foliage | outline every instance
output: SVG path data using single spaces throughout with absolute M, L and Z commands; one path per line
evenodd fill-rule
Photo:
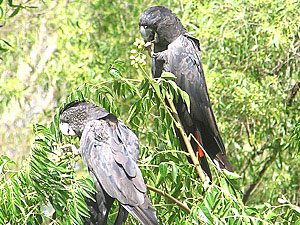
M 191 218 L 182 210 L 160 195 L 153 193 L 149 194 L 156 207 L 157 214 L 162 216 L 158 216 L 161 224 L 186 224 L 202 222 L 210 224 L 245 223 L 265 224 L 277 221 L 287 221 L 294 224 L 299 217 L 299 207 L 282 200 L 284 212 L 278 210 L 278 206 L 264 205 L 260 210 L 247 207 L 242 203 L 242 194 L 235 186 L 236 175 L 223 173 L 215 170 L 216 179 L 214 184 L 201 183 L 197 177 L 194 167 L 190 165 L 186 159 L 186 153 L 179 150 L 177 146 L 174 129 L 174 119 L 170 110 L 165 104 L 164 99 L 167 92 L 174 98 L 184 95 L 173 81 L 174 77 L 167 74 L 155 81 L 148 75 L 142 80 L 127 80 L 117 70 L 113 70 L 113 74 L 118 73 L 118 77 L 97 86 L 84 85 L 69 97 L 68 102 L 78 99 L 88 99 L 120 116 L 122 108 L 116 100 L 121 96 L 139 96 L 138 100 L 132 106 L 129 112 L 130 117 L 126 121 L 138 135 L 141 141 L 142 150 L 140 160 L 141 168 L 147 184 L 154 186 L 167 192 L 193 210 Z M 55 224 L 74 223 L 80 223 L 79 215 L 86 216 L 87 210 L 82 198 L 91 195 L 92 183 L 87 180 L 83 186 L 84 179 L 75 179 L 74 169 L 72 159 L 63 154 L 59 146 L 69 142 L 69 138 L 62 142 L 62 136 L 58 129 L 58 119 L 56 115 L 49 129 L 38 125 L 35 128 L 37 137 L 32 149 L 28 165 L 5 182 L 1 191 L 2 196 L 6 195 L 7 201 L 3 205 L 14 212 L 10 220 L 6 220 L 8 215 L 4 213 L 1 217 L 4 223 L 11 222 L 44 223 L 48 220 Z M 44 213 L 41 204 L 50 204 L 55 210 L 55 214 L 48 218 Z M 28 196 L 28 193 L 33 193 L 30 200 L 24 201 L 22 196 Z M 2 163 L 5 167 L 5 162 L 11 162 L 5 157 Z M 151 122 L 156 126 L 149 129 Z M 25 194 L 23 185 L 28 188 Z M 12 197 L 8 199 L 9 193 L 13 193 Z M 33 208 L 30 212 L 27 208 Z
M 144 9 L 152 4 L 162 4 L 161 1 L 155 1 L 133 0 L 129 2 L 119 0 L 115 1 L 101 0 L 88 3 L 80 1 L 28 1 L 29 5 L 38 6 L 38 9 L 22 10 L 14 17 L 10 18 L 4 27 L 0 28 L 0 36 L 9 41 L 13 48 L 2 56 L 3 60 L 0 64 L 0 131 L 1 151 L 19 162 L 27 155 L 34 138 L 31 131 L 32 124 L 39 122 L 44 125 L 54 114 L 54 109 L 64 101 L 71 91 L 86 82 L 95 84 L 109 79 L 108 72 L 117 62 L 123 66 L 123 72 L 126 68 L 127 79 L 141 76 L 130 65 L 128 48 L 139 34 L 137 27 L 138 16 Z M 167 7 L 172 4 L 164 2 Z M 171 3 L 176 6 L 180 3 Z
M 20 11 L 20 10 L 29 9 L 33 9 L 37 7 L 29 4 L 30 1 L 27 1 L 16 3 L 11 0 L 1 0 L 0 3 L 0 29 L 5 26 L 6 23 L 10 21 L 13 17 L 17 16 Z M 7 40 L 3 39 L 4 38 L 0 36 L 0 53 L 2 53 L 6 52 L 11 48 L 13 47 Z M 4 60 L 3 59 L 0 55 L 0 60 Z
M 57 132 L 58 122 L 57 115 L 54 120 L 51 124 L 49 128 L 39 125 L 35 125 L 34 130 L 36 137 L 31 149 L 30 155 L 27 159 L 23 161 L 23 165 L 20 171 L 12 171 L 9 165 L 15 163 L 5 156 L 1 156 L 0 161 L 0 177 L 1 175 L 0 188 L 1 203 L 0 210 L 0 224 L 80 224 L 81 220 L 80 216 L 88 215 L 88 209 L 83 198 L 90 198 L 94 190 L 93 183 L 91 178 L 83 179 L 78 177 L 74 168 L 74 160 L 67 155 L 62 153 L 58 145 L 62 136 Z M 51 215 L 55 211 L 55 213 Z
M 295 1 L 268 0 L 263 2 L 254 0 L 248 1 L 146 1 L 142 0 L 118 1 L 101 0 L 92 2 L 46 1 L 29 1 L 27 6 L 38 6 L 38 9 L 22 9 L 15 16 L 8 19 L 4 27 L 0 28 L 0 39 L 8 41 L 11 46 L 9 51 L 2 55 L 0 71 L 1 154 L 10 156 L 1 156 L 0 202 L 0 222 L 33 223 L 37 221 L 45 223 L 79 223 L 79 216 L 86 213 L 85 207 L 69 209 L 75 205 L 62 203 L 71 203 L 76 195 L 81 207 L 84 196 L 91 195 L 83 190 L 76 191 L 76 187 L 82 187 L 81 182 L 86 182 L 87 187 L 92 186 L 85 173 L 74 169 L 75 161 L 60 149 L 62 144 L 69 143 L 69 139 L 61 138 L 55 120 L 48 129 L 39 125 L 35 127 L 33 138 L 31 128 L 32 123 L 46 124 L 55 115 L 55 109 L 65 101 L 65 96 L 73 92 L 69 100 L 83 97 L 109 110 L 123 120 L 141 139 L 140 164 L 146 183 L 170 194 L 191 209 L 191 217 L 171 201 L 154 192 L 148 192 L 162 224 L 186 224 L 197 223 L 198 219 L 205 223 L 251 223 L 255 224 L 264 223 L 297 224 L 299 219 L 299 162 L 299 94 L 295 96 L 293 105 L 288 107 L 286 101 L 292 87 L 299 79 L 299 3 Z M 137 24 L 140 13 L 149 6 L 163 4 L 176 13 L 190 32 L 200 40 L 207 83 L 213 107 L 229 158 L 240 178 L 214 171 L 214 185 L 199 182 L 194 166 L 188 163 L 185 152 L 180 151 L 174 133 L 174 121 L 162 102 L 167 90 L 173 98 L 179 94 L 170 74 L 159 80 L 149 78 L 149 58 L 142 57 L 131 66 L 130 57 L 131 45 L 139 35 Z M 57 215 L 45 214 L 51 202 L 51 196 L 56 196 L 60 204 L 54 205 Z M 59 180 L 62 186 L 53 189 Z M 16 160 L 15 165 L 9 158 Z M 33 146 L 28 147 L 36 139 Z M 29 157 L 25 157 L 30 149 Z M 131 224 L 136 223 L 130 218 Z
M 299 79 L 299 19 L 299 2 L 295 1 L 245 1 L 193 1 L 182 16 L 191 32 L 200 39 L 203 61 L 206 66 L 206 76 L 215 114 L 219 123 L 226 147 L 234 167 L 243 176 L 241 185 L 245 191 L 244 201 L 248 201 L 247 192 L 254 196 L 248 200 L 253 204 L 262 204 L 267 198 L 274 204 L 283 194 L 296 203 L 299 189 L 299 155 L 290 143 L 290 137 L 295 127 L 295 122 L 298 118 L 299 96 L 295 97 L 294 105 L 287 107 L 287 99 L 291 88 Z
M 240 1 L 208 1 L 202 2 L 194 1 L 191 8 L 189 9 L 193 16 L 190 16 L 189 24 L 193 29 L 202 39 L 201 43 L 208 57 L 205 60 L 209 67 L 213 67 L 219 70 L 229 69 L 243 72 L 259 79 L 269 75 L 277 75 L 288 78 L 298 71 L 299 55 L 299 24 L 300 20 L 299 11 L 299 2 L 295 1 L 288 1 L 284 2 L 269 0 L 263 2 L 254 0 L 250 1 Z

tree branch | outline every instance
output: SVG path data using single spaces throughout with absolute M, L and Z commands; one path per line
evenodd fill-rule
M 249 198 L 254 192 L 257 188 L 261 182 L 261 181 L 267 170 L 269 168 L 273 161 L 275 161 L 275 160 L 280 148 L 276 148 L 278 149 L 274 149 L 272 156 L 271 156 L 265 161 L 261 170 L 259 171 L 255 181 L 251 184 L 248 187 L 243 196 L 243 203 L 245 204 Z
M 241 174 L 239 175 L 243 174 L 248 167 L 257 155 L 258 155 L 262 154 L 264 149 L 262 149 L 262 150 L 254 152 L 243 166 L 241 169 L 239 174 Z
M 262 146 L 260 150 L 256 151 L 251 155 L 247 161 L 242 167 L 239 174 L 241 175 L 241 174 L 245 172 L 245 171 L 254 159 L 256 156 L 260 155 L 266 150 L 268 146 L 266 144 Z
M 298 81 L 293 87 L 290 92 L 289 96 L 287 98 L 287 106 L 292 106 L 293 101 L 295 97 L 299 90 L 300 86 L 300 81 Z
M 168 113 L 172 118 L 176 126 L 181 134 L 184 141 L 186 145 L 188 152 L 189 153 L 193 163 L 195 166 L 199 176 L 202 182 L 204 182 L 206 180 L 206 176 L 205 175 L 195 154 L 192 147 L 187 135 L 184 130 L 183 125 L 182 125 L 180 120 L 176 109 L 172 100 L 171 99 L 169 94 L 167 90 L 165 96 L 169 104 L 172 111 L 172 113 L 171 114 L 164 100 L 161 98 L 160 93 L 157 93 L 157 96 L 166 109 Z M 151 80 L 152 79 L 146 72 L 142 67 L 140 67 L 146 76 L 149 80 L 155 91 L 157 91 L 154 85 Z M 200 147 L 204 153 L 205 152 L 202 147 L 201 145 Z
M 161 195 L 175 203 L 177 205 L 183 210 L 187 213 L 190 214 L 191 211 L 188 206 L 185 205 L 181 202 L 172 196 L 168 194 L 161 190 L 151 186 L 147 185 L 147 187 L 148 189 L 157 193 Z
M 169 104 L 173 114 L 177 122 L 177 127 L 181 134 L 186 145 L 187 149 L 189 153 L 193 163 L 195 166 L 201 180 L 202 181 L 204 182 L 206 179 L 206 177 L 204 173 L 194 152 L 191 144 L 185 132 L 181 123 L 176 109 L 174 105 L 172 100 L 171 100 L 169 95 L 167 91 L 166 93 L 166 98 Z M 202 151 L 204 152 L 203 148 Z M 202 146 L 199 147 L 202 148 Z

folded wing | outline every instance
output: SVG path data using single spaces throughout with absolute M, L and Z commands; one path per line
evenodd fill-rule
M 138 140 L 135 134 L 131 131 L 120 121 L 110 121 L 108 118 L 100 120 L 93 120 L 87 124 L 83 132 L 80 143 L 83 159 L 88 168 L 92 172 L 103 189 L 109 196 L 118 200 L 128 212 L 130 212 L 141 224 L 157 224 L 156 216 L 149 200 L 146 194 L 147 189 L 140 171 L 136 163 L 139 152 L 139 147 Z

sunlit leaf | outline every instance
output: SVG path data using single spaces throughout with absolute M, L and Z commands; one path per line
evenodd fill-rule
M 172 178 L 174 182 L 175 182 L 177 178 L 178 172 L 177 166 L 174 164 L 172 164 Z
M 167 80 L 175 80 L 176 78 L 176 77 L 173 73 L 167 72 L 163 72 L 161 76 L 161 78 L 163 78 Z
M 164 179 L 167 175 L 168 164 L 166 163 L 161 163 L 159 166 L 159 170 L 161 174 L 161 175 Z
M 18 7 L 12 12 L 14 13 L 10 13 L 12 14 L 8 17 L 11 18 L 15 16 L 19 13 L 20 9 L 20 7 Z

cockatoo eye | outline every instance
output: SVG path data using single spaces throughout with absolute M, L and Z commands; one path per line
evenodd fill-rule
M 145 41 L 150 41 L 154 40 L 154 31 L 150 28 L 147 26 L 141 26 L 140 29 L 141 34 L 143 37 Z

